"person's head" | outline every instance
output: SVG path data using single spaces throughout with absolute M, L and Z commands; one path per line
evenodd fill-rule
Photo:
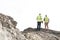
M 41 13 L 38 14 L 41 15 Z
M 44 16 L 47 17 L 47 15 Z

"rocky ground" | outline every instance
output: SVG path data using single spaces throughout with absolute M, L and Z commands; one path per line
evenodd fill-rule
M 21 32 L 21 30 L 20 32 L 18 28 L 16 28 L 17 23 L 12 17 L 5 15 L 1 13 L 0 14 L 0 40 L 60 40 L 60 32 L 59 31 L 49 30 L 50 29 L 46 30 L 42 28 L 41 29 L 40 31 L 37 31 L 36 28 L 28 28 Z
M 14 20 L 12 17 L 5 15 L 4 16 L 1 12 L 0 14 L 0 40 L 27 40 L 23 34 L 21 33 L 23 32 L 18 31 L 20 30 L 16 28 L 17 22 L 15 21 Z
M 60 32 L 51 30 L 47 29 L 49 30 L 46 30 L 42 28 L 40 29 L 42 30 L 38 31 L 34 28 L 28 28 L 24 30 L 23 33 L 27 39 L 28 38 L 30 40 L 60 40 Z

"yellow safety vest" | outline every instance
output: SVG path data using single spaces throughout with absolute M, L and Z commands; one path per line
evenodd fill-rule
M 44 20 L 45 22 L 49 22 L 49 18 L 47 17 L 45 17 Z
M 42 21 L 42 17 L 40 16 L 41 15 L 37 16 L 37 21 L 40 22 Z

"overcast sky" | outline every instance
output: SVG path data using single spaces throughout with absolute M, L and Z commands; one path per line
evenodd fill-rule
M 37 22 L 36 24 L 37 20 L 36 22 L 36 17 L 40 12 L 42 14 L 42 18 L 44 18 L 45 14 L 47 14 L 50 20 L 49 27 L 49 29 L 60 31 L 60 14 L 59 16 L 60 12 L 60 0 L 0 0 L 0 13 L 2 13 L 6 15 L 8 15 L 14 18 L 14 20 L 16 20 L 18 22 L 17 27 L 18 28 L 22 31 L 23 30 L 29 27 L 36 28 L 37 24 L 36 26 Z M 42 25 L 42 28 L 44 28 L 44 22 Z

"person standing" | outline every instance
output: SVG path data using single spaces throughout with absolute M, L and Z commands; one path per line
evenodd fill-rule
M 46 29 L 50 28 L 48 27 L 49 21 L 49 19 L 46 14 L 44 18 L 45 29 Z
M 40 13 L 37 17 L 37 30 L 40 30 L 41 29 L 42 17 Z

